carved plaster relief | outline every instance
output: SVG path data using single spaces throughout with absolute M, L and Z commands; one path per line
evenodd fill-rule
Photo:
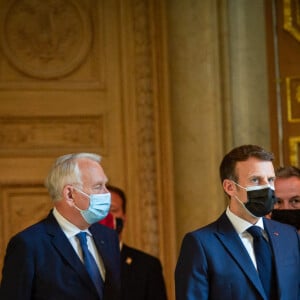
M 46 190 L 42 185 L 30 186 L 23 185 L 25 186 L 2 186 L 0 192 L 0 213 L 1 217 L 0 224 L 0 253 L 5 254 L 5 248 L 11 236 L 45 217 L 49 213 L 52 203 Z M 2 270 L 2 260 L 0 264 Z
M 102 155 L 107 154 L 107 149 L 104 126 L 104 116 L 90 116 L 82 117 L 78 116 L 66 117 L 60 117 L 11 117 L 7 119 L 3 117 L 0 118 L 0 136 L 1 144 L 0 155 L 9 155 L 14 154 L 25 155 L 33 155 L 37 156 L 45 153 L 53 155 L 57 155 L 62 148 L 66 151 L 69 149 L 76 150 L 85 149 L 92 152 L 100 149 Z
M 21 0 L 12 2 L 4 17 L 3 24 L 2 44 L 5 55 L 12 65 L 21 71 L 30 76 L 39 78 L 50 79 L 62 77 L 71 72 L 79 66 L 85 58 L 91 46 L 91 27 L 90 22 L 86 14 L 76 1 L 68 0 L 45 1 L 43 0 Z
M 0 40 L 1 44 L 0 61 L 0 88 L 7 90 L 21 90 L 25 89 L 38 90 L 48 89 L 57 90 L 104 90 L 106 77 L 105 52 L 106 48 L 102 46 L 106 43 L 104 31 L 103 1 L 97 0 L 46 0 L 11 0 L 9 4 L 2 0 L 0 4 Z
M 148 14 L 149 9 L 147 0 L 135 1 L 133 9 L 135 60 L 135 77 L 138 120 L 137 129 L 139 160 L 139 189 L 141 205 L 142 223 L 142 240 L 145 250 L 155 255 L 158 255 L 159 244 L 158 239 L 159 237 L 157 219 L 158 211 L 156 181 L 156 163 L 154 123 L 154 108 L 153 81 L 152 58 L 152 45 L 150 37 L 150 27 Z

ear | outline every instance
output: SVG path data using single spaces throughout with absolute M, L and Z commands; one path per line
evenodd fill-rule
M 228 194 L 229 196 L 233 196 L 233 195 L 236 190 L 236 186 L 233 182 L 232 180 L 226 179 L 223 182 L 223 188 L 227 195 Z
M 73 187 L 70 185 L 65 185 L 63 189 L 63 196 L 66 201 L 69 205 L 73 205 L 74 201 L 73 194 Z

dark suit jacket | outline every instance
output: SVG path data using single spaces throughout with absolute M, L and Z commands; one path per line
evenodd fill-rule
M 19 233 L 11 239 L 8 245 L 3 268 L 3 276 L 0 289 L 0 300 L 7 300 L 99 300 L 96 290 L 84 266 L 51 212 L 46 219 L 30 227 Z M 96 246 L 104 262 L 106 273 L 104 292 L 104 300 L 119 300 L 120 284 L 120 255 L 118 238 L 116 233 L 112 230 L 100 224 L 94 224 L 89 229 L 93 235 Z
M 246 249 L 225 213 L 217 220 L 217 221 L 203 228 L 187 234 L 184 239 L 175 271 L 176 299 L 181 300 L 209 299 L 212 300 L 267 300 L 256 270 Z M 275 265 L 277 276 L 277 287 L 280 300 L 300 300 L 300 247 L 299 236 L 295 229 L 288 225 L 266 219 L 264 219 L 264 225 L 265 229 L 268 234 L 270 243 L 275 257 Z
M 163 279 L 162 267 L 159 259 L 136 249 L 123 245 L 121 252 L 121 260 L 122 296 L 122 300 L 167 300 L 164 278 Z

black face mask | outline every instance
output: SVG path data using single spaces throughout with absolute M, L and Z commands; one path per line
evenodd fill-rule
M 300 230 L 300 209 L 275 209 L 272 211 L 271 218 L 274 220 L 291 225 L 297 228 L 297 230 Z
M 255 186 L 256 189 L 252 189 L 252 187 L 247 187 L 247 195 L 248 201 L 249 202 L 245 203 L 245 207 L 247 208 L 250 213 L 257 217 L 261 217 L 266 215 L 271 212 L 276 202 L 276 198 L 275 195 L 274 190 L 269 187 L 265 188 L 267 187 L 262 186 L 262 188 L 257 190 L 258 186 Z

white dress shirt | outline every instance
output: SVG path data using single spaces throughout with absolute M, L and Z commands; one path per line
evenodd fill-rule
M 67 220 L 58 212 L 56 208 L 53 209 L 53 214 L 59 225 L 71 244 L 77 254 L 83 263 L 83 259 L 81 247 L 79 241 L 75 235 L 82 231 L 78 227 L 71 223 Z M 87 233 L 87 240 L 88 248 L 91 253 L 93 256 L 100 271 L 103 280 L 104 282 L 105 276 L 105 269 L 103 261 L 96 248 L 92 235 L 88 229 L 84 230 L 83 231 Z
M 263 229 L 263 234 L 266 239 L 267 239 L 267 235 L 265 231 L 264 232 L 264 227 L 262 218 L 259 218 L 256 224 L 253 224 L 239 217 L 232 212 L 231 211 L 229 207 L 227 207 L 226 214 L 236 231 L 241 239 L 241 240 L 247 251 L 255 267 L 257 268 L 253 245 L 253 238 L 251 234 L 246 231 L 249 228 L 254 225 L 259 227 Z

